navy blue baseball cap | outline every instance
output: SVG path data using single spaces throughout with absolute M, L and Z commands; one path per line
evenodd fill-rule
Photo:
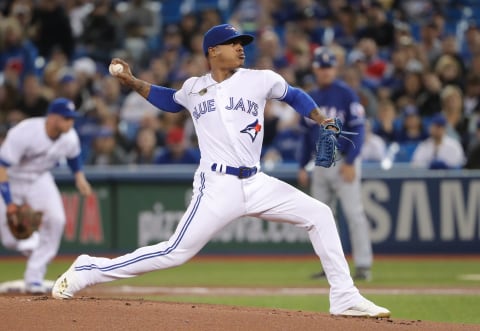
M 336 66 L 337 62 L 335 54 L 327 48 L 325 47 L 319 47 L 315 49 L 314 53 L 313 62 L 313 66 L 316 68 L 328 68 Z
M 446 117 L 443 114 L 439 113 L 435 115 L 434 115 L 432 119 L 431 120 L 431 124 L 437 125 L 438 126 L 445 127 L 447 123 Z
M 79 113 L 75 110 L 75 107 L 74 102 L 66 98 L 58 98 L 53 100 L 50 104 L 48 108 L 48 114 L 57 114 L 62 116 L 66 118 L 77 118 L 79 117 Z
M 223 44 L 227 42 L 238 38 L 243 46 L 250 44 L 254 40 L 254 36 L 247 34 L 240 34 L 235 27 L 229 24 L 221 24 L 213 27 L 206 32 L 204 36 L 203 43 L 203 50 L 205 55 L 209 54 L 208 53 L 208 48 Z

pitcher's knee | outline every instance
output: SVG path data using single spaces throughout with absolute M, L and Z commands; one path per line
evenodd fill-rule
M 188 250 L 182 249 L 175 249 L 165 256 L 166 257 L 168 261 L 169 267 L 174 267 L 179 266 L 185 263 L 191 259 L 195 254 Z
M 334 218 L 333 213 L 330 207 L 324 203 L 318 202 L 314 207 L 314 208 L 311 212 L 312 215 L 315 216 L 316 219 L 323 219 L 327 218 L 332 219 Z

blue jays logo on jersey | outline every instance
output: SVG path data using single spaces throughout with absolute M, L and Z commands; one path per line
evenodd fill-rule
M 239 132 L 243 133 L 247 133 L 250 137 L 252 139 L 252 143 L 253 143 L 258 134 L 261 130 L 262 126 L 258 123 L 258 119 L 257 118 L 254 122 L 248 125 L 242 130 Z

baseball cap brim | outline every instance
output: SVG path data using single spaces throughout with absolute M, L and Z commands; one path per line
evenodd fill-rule
M 69 118 L 76 119 L 80 117 L 80 114 L 77 112 L 73 113 L 65 114 L 58 114 L 66 118 Z
M 246 45 L 250 44 L 254 39 L 255 38 L 251 35 L 245 34 L 241 34 L 230 38 L 228 38 L 218 43 L 217 45 L 227 44 L 228 43 L 235 40 L 240 40 L 241 44 L 245 46 Z

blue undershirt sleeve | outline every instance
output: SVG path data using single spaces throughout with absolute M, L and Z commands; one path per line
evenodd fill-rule
M 287 91 L 284 97 L 280 100 L 285 102 L 297 111 L 297 112 L 306 117 L 309 117 L 310 113 L 315 109 L 318 108 L 314 100 L 307 93 L 300 89 L 287 85 Z
M 10 186 L 8 181 L 4 182 L 1 182 L 0 185 L 0 190 L 1 196 L 2 196 L 4 201 L 7 206 L 11 203 L 12 203 L 12 199 L 10 190 Z
M 72 173 L 74 174 L 79 171 L 82 170 L 82 163 L 80 157 L 80 153 L 79 155 L 73 158 L 67 158 L 67 164 L 69 167 Z
M 10 186 L 8 181 L 4 181 L 6 182 L 0 182 L 0 193 L 6 205 L 12 203 L 12 199 L 10 190 Z M 6 168 L 10 166 L 9 162 L 6 161 L 2 159 L 0 159 L 0 166 Z
M 147 99 L 151 104 L 160 109 L 164 111 L 174 113 L 182 111 L 184 107 L 174 101 L 174 95 L 176 92 L 176 90 L 156 85 L 152 85 Z

